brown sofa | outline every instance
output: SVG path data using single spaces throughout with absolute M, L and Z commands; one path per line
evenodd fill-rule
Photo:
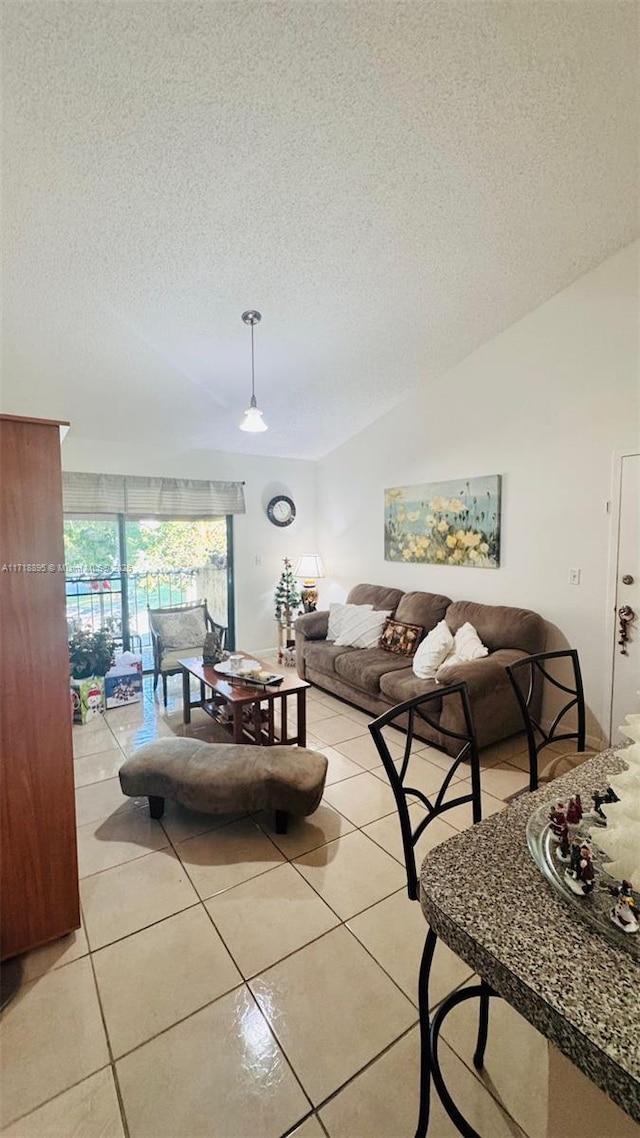
M 484 747 L 523 730 L 522 718 L 504 666 L 527 655 L 544 650 L 545 623 L 537 613 L 524 609 L 451 600 L 445 596 L 424 592 L 409 592 L 366 584 L 358 584 L 348 593 L 347 604 L 372 604 L 376 610 L 391 610 L 396 620 L 422 626 L 426 635 L 444 618 L 453 634 L 468 620 L 490 652 L 484 658 L 449 667 L 441 674 L 440 683 L 467 682 L 479 747 Z M 364 649 L 338 646 L 327 640 L 329 611 L 318 611 L 302 615 L 295 621 L 296 664 L 299 675 L 320 688 L 375 716 L 404 701 L 438 686 L 435 680 L 420 679 L 413 674 L 411 659 L 380 648 Z M 424 723 L 415 732 L 424 740 L 437 742 L 447 750 L 447 738 Z M 442 726 L 455 730 L 462 729 L 462 723 L 450 718 L 440 720 Z

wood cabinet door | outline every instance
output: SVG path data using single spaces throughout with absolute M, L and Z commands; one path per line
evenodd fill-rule
M 12 956 L 80 927 L 65 589 L 59 426 L 43 422 L 0 418 L 0 753 L 1 855 L 0 865 L 2 958 Z

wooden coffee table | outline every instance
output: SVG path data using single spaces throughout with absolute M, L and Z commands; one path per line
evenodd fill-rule
M 225 708 L 231 715 L 229 730 L 234 743 L 250 742 L 268 746 L 279 744 L 297 744 L 302 747 L 306 746 L 306 691 L 311 685 L 296 675 L 284 675 L 280 684 L 265 687 L 233 681 L 204 664 L 201 657 L 180 659 L 183 679 L 183 723 L 190 724 L 192 708 L 201 708 L 219 723 Z M 287 702 L 289 696 L 296 696 L 297 724 L 296 733 L 290 736 L 287 719 Z M 192 675 L 200 681 L 201 699 L 194 702 L 191 698 L 190 681 Z M 275 707 L 280 702 L 280 723 L 276 734 Z M 271 671 L 271 665 L 259 662 L 266 671 Z M 250 660 L 255 657 L 242 654 Z M 206 688 L 211 692 L 207 697 Z

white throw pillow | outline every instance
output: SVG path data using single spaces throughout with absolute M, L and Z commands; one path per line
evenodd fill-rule
M 435 628 L 430 631 L 426 637 L 419 645 L 413 657 L 412 665 L 414 674 L 420 678 L 427 679 L 434 679 L 439 666 L 444 662 L 446 658 L 453 649 L 454 639 L 444 619 Z
M 340 633 L 335 641 L 335 645 L 362 648 L 372 648 L 377 647 L 386 619 L 391 615 L 391 610 L 374 610 L 369 606 L 353 606 L 349 605 L 344 616 Z
M 352 609 L 356 609 L 372 611 L 373 607 L 371 604 L 359 605 L 340 603 L 332 603 L 329 607 L 329 617 L 327 639 L 335 642 L 340 634 L 342 630 L 344 620 L 347 610 Z
M 452 653 L 442 662 L 442 669 L 455 665 L 488 656 L 488 649 L 481 641 L 474 627 L 467 621 L 455 634 Z

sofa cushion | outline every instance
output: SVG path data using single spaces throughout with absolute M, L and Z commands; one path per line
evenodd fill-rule
M 367 584 L 358 584 L 351 589 L 347 597 L 347 603 L 360 605 L 371 604 L 375 610 L 388 610 L 393 615 L 403 595 L 402 591 L 397 589 Z M 414 623 L 422 623 L 421 620 Z
M 346 682 L 351 684 L 356 688 L 377 696 L 380 690 L 380 678 L 384 673 L 398 669 L 410 670 L 410 664 L 406 657 L 396 656 L 380 648 L 357 650 L 338 656 L 335 661 L 335 673 Z
M 407 657 L 413 656 L 423 632 L 422 626 L 405 623 L 388 618 L 385 623 L 379 643 L 379 647 L 386 651 Z
M 446 596 L 424 592 L 415 591 L 403 594 L 395 613 L 395 619 L 408 623 L 421 625 L 427 634 L 432 629 L 444 618 L 451 601 Z
M 329 675 L 333 675 L 335 671 L 335 662 L 338 657 L 354 653 L 358 654 L 361 650 L 353 648 L 335 645 L 327 641 L 311 641 L 304 644 L 304 658 L 307 668 Z
M 380 690 L 383 697 L 394 705 L 427 693 L 437 686 L 434 680 L 421 679 L 415 676 L 410 667 L 402 671 L 388 672 L 380 677 Z M 439 700 L 429 704 L 429 714 L 439 713 L 443 702 Z
M 459 601 L 451 604 L 447 612 L 447 624 L 454 634 L 465 622 L 470 622 L 476 630 L 483 644 L 492 652 L 501 648 L 516 648 L 532 654 L 543 650 L 545 641 L 545 623 L 540 615 L 530 610 L 507 606 L 486 605 L 467 601 Z

